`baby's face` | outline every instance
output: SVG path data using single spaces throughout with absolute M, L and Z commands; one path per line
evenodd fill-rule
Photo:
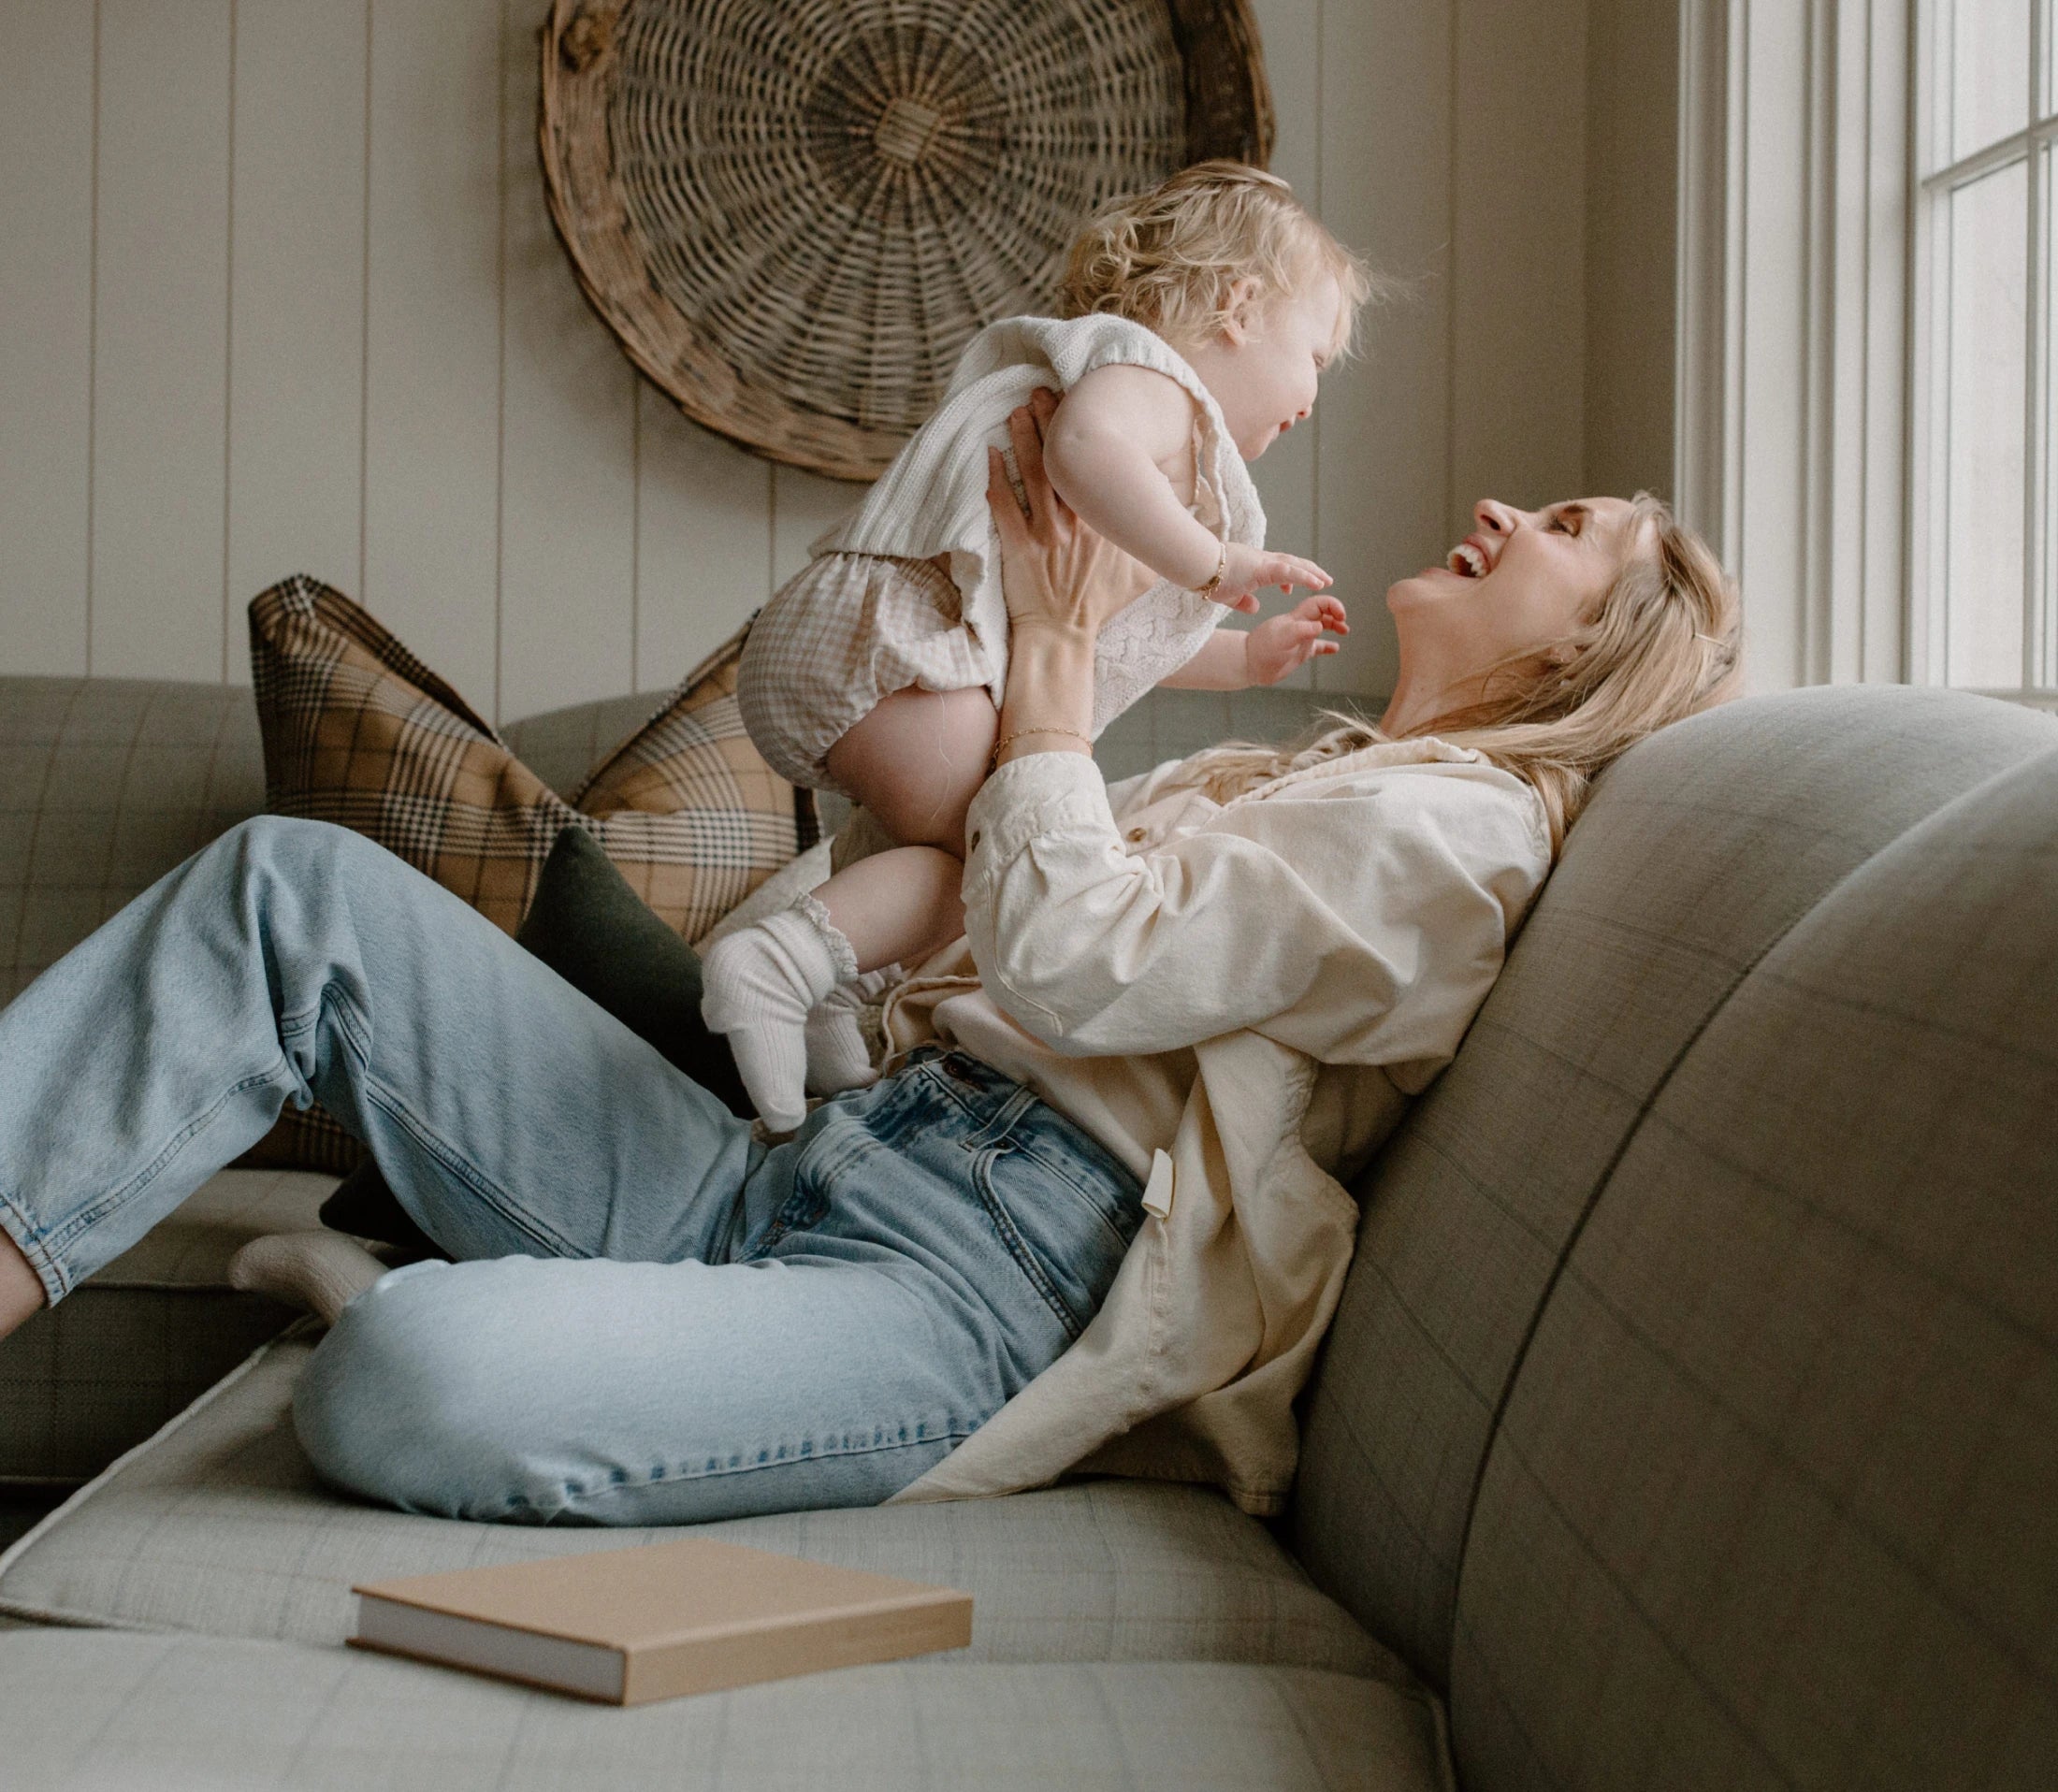
M 1325 271 L 1313 275 L 1298 291 L 1277 296 L 1252 313 L 1239 339 L 1227 334 L 1218 339 L 1197 368 L 1220 405 L 1233 440 L 1245 460 L 1254 460 L 1292 426 L 1309 415 L 1316 397 L 1320 374 L 1337 350 L 1341 331 L 1342 296 L 1336 278 Z

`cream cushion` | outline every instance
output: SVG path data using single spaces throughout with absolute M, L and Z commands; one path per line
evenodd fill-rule
M 676 1532 L 624 1528 L 528 1527 L 456 1522 L 354 1504 L 319 1484 L 292 1434 L 288 1403 L 312 1342 L 303 1331 L 266 1348 L 228 1382 L 69 1502 L 0 1560 L 0 1611 L 51 1622 L 341 1643 L 354 1622 L 353 1582 L 655 1540 Z M 975 1597 L 974 1660 L 1213 1659 L 1287 1664 L 1406 1682 L 1406 1672 L 1337 1604 L 1319 1592 L 1264 1528 L 1209 1490 L 1105 1480 L 999 1500 L 781 1514 L 705 1526 L 708 1536 L 964 1589 Z
M 621 1711 L 359 1653 L 207 1639 L 76 1633 L 0 1636 L 0 1721 L 9 1774 L 25 1786 L 98 1792 L 765 1792 L 769 1787 L 892 1792 L 920 1787 L 1034 1792 L 1431 1792 L 1442 1786 L 1437 1711 L 1424 1697 L 1346 1675 L 1296 1669 L 1196 1663 L 1082 1663 L 983 1667 L 923 1660 L 855 1669 Z

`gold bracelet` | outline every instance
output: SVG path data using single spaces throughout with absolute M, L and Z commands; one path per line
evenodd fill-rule
M 1201 585 L 1193 588 L 1197 596 L 1210 597 L 1221 587 L 1225 575 L 1228 544 L 1225 536 L 1222 541 L 1216 570 L 1210 578 Z
M 1094 743 L 1091 736 L 1072 729 L 1054 727 L 1037 727 L 1016 730 L 998 741 L 989 756 L 989 772 L 998 769 L 1000 753 L 1015 742 L 1029 735 L 1043 734 L 1056 734 L 1068 736 L 1085 743 L 1090 753 Z

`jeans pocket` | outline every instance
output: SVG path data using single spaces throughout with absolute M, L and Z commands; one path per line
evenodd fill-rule
M 1040 1154 L 1005 1139 L 976 1154 L 974 1168 L 975 1185 L 1003 1244 L 1073 1340 L 1079 1337 L 1105 1299 L 1141 1221 L 1140 1190 L 1116 1183 L 1091 1196 L 1073 1177 L 1058 1172 Z

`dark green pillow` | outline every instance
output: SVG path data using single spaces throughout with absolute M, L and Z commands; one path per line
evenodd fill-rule
M 558 832 L 516 938 L 517 942 L 745 1119 L 754 1115 L 725 1039 L 704 1028 L 701 1014 L 701 963 L 695 951 L 643 902 L 590 833 L 570 824 Z M 400 1206 L 369 1157 L 346 1177 L 320 1208 L 320 1220 L 332 1229 L 392 1244 L 424 1255 L 437 1252 Z

